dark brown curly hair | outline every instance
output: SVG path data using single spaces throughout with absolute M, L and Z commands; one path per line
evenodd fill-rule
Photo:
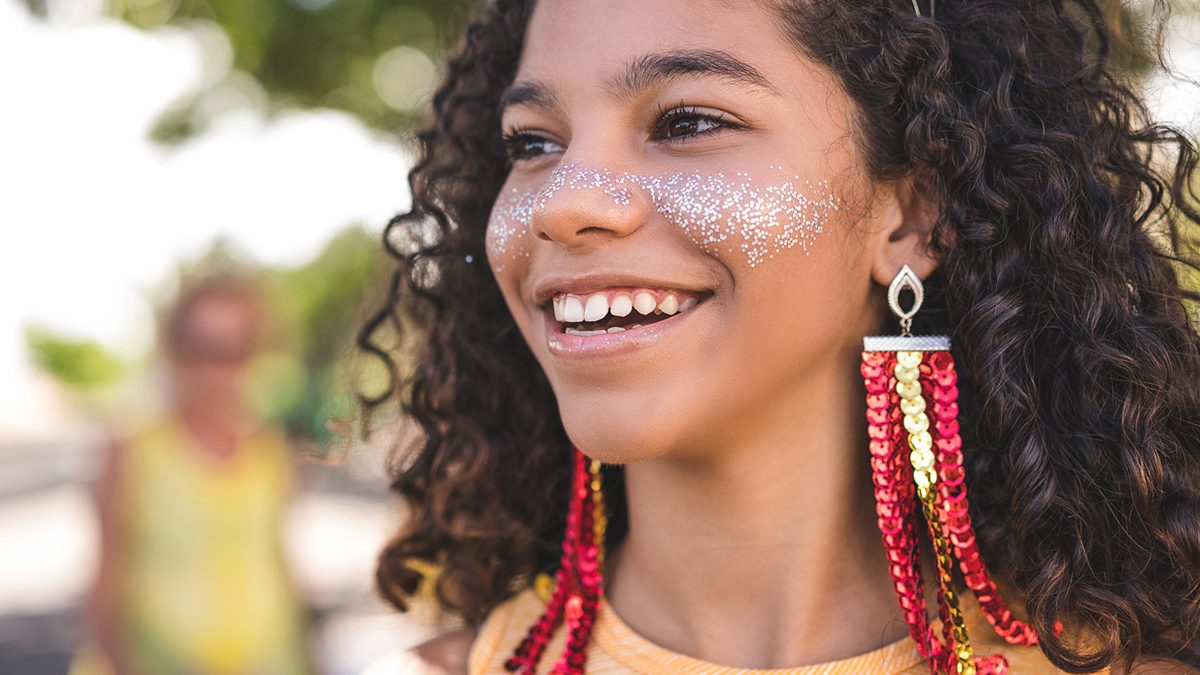
M 914 15 L 909 0 L 775 0 L 778 22 L 800 51 L 834 72 L 856 106 L 855 140 L 874 179 L 917 175 L 942 202 L 932 241 L 942 263 L 925 283 L 928 295 L 917 328 L 952 336 L 960 371 L 961 417 L 973 517 L 988 566 L 1018 592 L 1050 662 L 1072 673 L 1159 655 L 1200 667 L 1200 339 L 1193 316 L 1199 296 L 1184 281 L 1197 273 L 1197 148 L 1181 131 L 1151 121 L 1145 103 L 1114 62 L 1114 46 L 1127 32 L 1097 0 L 944 0 L 933 18 Z M 398 262 L 385 303 L 362 328 L 359 347 L 383 361 L 393 379 L 386 393 L 362 397 L 369 411 L 394 400 L 422 432 L 396 454 L 392 487 L 411 508 L 407 523 L 381 554 L 376 580 L 384 597 L 402 610 L 435 566 L 434 592 L 442 607 L 473 624 L 558 561 L 569 481 L 569 448 L 551 388 L 513 321 L 487 264 L 483 239 L 489 212 L 509 170 L 499 133 L 498 97 L 515 75 L 533 0 L 494 0 L 472 18 L 433 98 L 432 122 L 417 134 L 422 155 L 408 176 L 414 204 L 386 227 L 385 245 Z M 622 468 L 608 465 L 605 484 L 611 506 L 610 547 L 625 534 Z M 1164 68 L 1161 42 L 1153 38 L 1144 64 Z M 398 329 L 405 349 L 383 347 L 381 335 Z M 1152 14 L 1165 23 L 1165 2 L 1157 0 Z M 1057 638 L 1050 627 L 1060 619 L 1068 628 Z

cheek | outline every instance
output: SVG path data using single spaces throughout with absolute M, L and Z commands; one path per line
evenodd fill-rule
M 803 362 L 806 353 L 841 349 L 843 345 L 856 342 L 862 312 L 870 290 L 870 275 L 851 259 L 852 255 L 836 242 L 837 237 L 827 237 L 810 252 L 781 253 L 768 264 L 740 275 L 732 304 L 742 338 L 766 352 L 781 357 L 792 355 Z
M 758 267 L 779 255 L 809 252 L 818 236 L 827 230 L 831 211 L 838 210 L 838 201 L 831 192 L 829 180 L 809 181 L 798 175 L 787 175 L 782 166 L 771 166 L 767 180 L 756 181 L 748 173 L 676 174 L 650 182 L 645 186 L 652 196 L 657 211 L 683 231 L 692 242 L 734 271 Z
M 753 191 L 744 208 L 733 209 L 722 224 L 736 246 L 726 245 L 720 253 L 734 277 L 735 302 L 739 312 L 753 313 L 753 324 L 792 333 L 792 339 L 815 340 L 853 332 L 857 326 L 849 324 L 870 291 L 869 259 L 864 254 L 868 243 L 855 233 L 859 231 L 858 186 L 850 181 L 790 176 L 785 180 L 771 182 Z
M 534 204 L 538 191 L 532 188 L 524 189 L 509 187 L 498 195 L 490 215 L 485 235 L 485 241 L 488 260 L 494 272 L 499 276 L 508 271 L 510 266 L 524 258 L 529 258 L 531 246 L 530 226 Z

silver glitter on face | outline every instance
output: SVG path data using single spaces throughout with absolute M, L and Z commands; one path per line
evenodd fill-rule
M 486 244 L 489 258 L 493 261 L 493 266 L 498 272 L 504 269 L 503 260 L 510 255 L 513 240 L 527 235 L 532 218 L 533 206 L 538 191 L 530 189 L 523 190 L 513 187 L 500 193 L 493 206 L 486 234 Z M 528 255 L 528 249 L 522 249 L 524 255 Z
M 826 179 L 816 183 L 793 176 L 777 182 L 756 183 L 746 172 L 703 174 L 699 172 L 680 172 L 657 175 L 642 175 L 581 166 L 574 162 L 557 166 L 543 187 L 522 190 L 514 187 L 501 193 L 493 206 L 487 234 L 487 249 L 497 271 L 503 271 L 505 261 L 516 255 L 529 256 L 528 247 L 513 245 L 529 232 L 534 215 L 545 209 L 550 200 L 561 190 L 599 190 L 619 206 L 631 204 L 633 188 L 645 191 L 659 214 L 683 230 L 693 242 L 713 256 L 738 255 L 754 268 L 783 251 L 798 249 L 807 254 L 816 236 L 824 231 L 829 211 L 839 208 Z M 783 167 L 771 165 L 770 172 L 783 174 Z

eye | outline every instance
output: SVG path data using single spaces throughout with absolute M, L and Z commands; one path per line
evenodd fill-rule
M 651 138 L 670 143 L 676 143 L 728 129 L 743 129 L 746 125 L 733 121 L 723 114 L 701 112 L 698 107 L 681 105 L 671 109 L 659 108 L 652 130 Z M 564 150 L 561 145 L 526 128 L 519 128 L 502 134 L 501 138 L 509 166 L 517 162 L 533 159 L 546 153 Z
M 563 149 L 560 145 L 548 139 L 531 132 L 527 129 L 517 129 L 513 131 L 504 133 L 501 138 L 509 163 L 530 159 L 545 153 Z
M 720 113 L 706 113 L 693 106 L 681 105 L 669 110 L 660 109 L 657 122 L 654 127 L 654 138 L 669 142 L 682 142 L 696 137 L 718 132 L 724 128 L 739 129 L 745 127 Z

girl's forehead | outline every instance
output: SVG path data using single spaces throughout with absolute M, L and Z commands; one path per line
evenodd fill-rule
M 781 30 L 775 14 L 764 3 L 709 0 L 639 0 L 635 2 L 609 2 L 601 0 L 584 0 L 580 2 L 542 2 L 537 5 L 528 24 L 517 76 L 547 79 L 584 75 L 594 81 L 610 82 L 613 78 L 623 78 L 629 64 L 648 53 L 707 49 L 731 54 L 765 72 L 782 53 L 795 51 Z

